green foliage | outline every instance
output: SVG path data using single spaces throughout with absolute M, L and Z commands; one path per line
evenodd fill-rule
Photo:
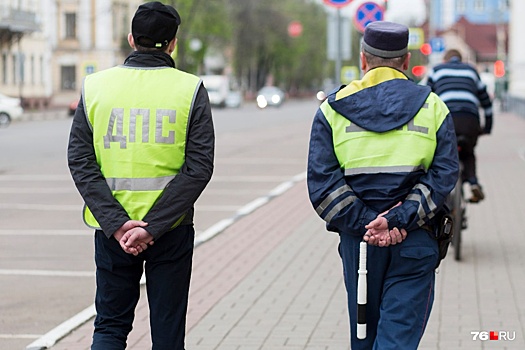
M 176 61 L 179 68 L 197 74 L 203 74 L 203 58 L 213 52 L 219 52 L 224 56 L 234 75 L 244 90 L 254 92 L 265 84 L 273 84 L 293 93 L 320 87 L 326 74 L 326 15 L 322 4 L 309 0 L 178 0 L 167 0 L 163 2 L 174 6 L 181 15 L 182 21 L 178 34 L 178 44 Z M 293 21 L 298 21 L 302 24 L 303 30 L 301 36 L 292 38 L 288 33 L 288 26 Z M 195 51 L 190 48 L 190 41 L 197 38 L 202 44 L 201 48 Z

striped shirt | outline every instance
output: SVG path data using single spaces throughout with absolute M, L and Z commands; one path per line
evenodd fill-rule
M 450 61 L 436 66 L 429 74 L 427 84 L 446 104 L 452 115 L 457 114 L 471 114 L 479 118 L 479 107 L 483 108 L 485 119 L 485 125 L 489 132 L 492 124 L 492 103 L 486 89 L 486 85 L 482 82 L 475 68 L 471 65 L 460 61 L 454 56 Z

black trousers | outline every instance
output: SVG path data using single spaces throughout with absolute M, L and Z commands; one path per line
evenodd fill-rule
M 182 225 L 165 234 L 144 252 L 135 257 L 124 252 L 117 241 L 113 238 L 108 239 L 102 231 L 95 231 L 95 257 L 97 286 L 95 304 L 97 312 L 94 324 L 95 328 L 91 350 L 125 350 L 128 335 L 132 328 L 136 306 L 140 295 L 140 278 L 145 270 L 150 319 L 152 346 L 152 350 L 183 350 L 184 346 L 186 318 L 193 252 L 194 236 L 194 229 L 192 225 Z
M 477 184 L 478 182 L 476 170 L 476 163 L 475 148 L 477 144 L 478 138 L 481 132 L 480 124 L 478 116 L 466 113 L 452 113 L 456 134 L 461 145 L 458 155 L 463 164 L 462 178 L 463 182 L 468 182 L 471 184 Z

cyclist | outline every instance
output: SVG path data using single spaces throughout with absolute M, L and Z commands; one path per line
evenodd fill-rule
M 445 52 L 444 63 L 437 65 L 429 73 L 427 84 L 445 102 L 453 117 L 457 137 L 464 141 L 461 147 L 459 157 L 463 164 L 462 180 L 470 184 L 472 195 L 469 201 L 473 203 L 477 203 L 485 198 L 482 188 L 477 179 L 475 149 L 479 135 L 491 133 L 493 121 L 492 108 L 492 102 L 487 92 L 485 84 L 481 80 L 476 68 L 469 64 L 462 61 L 462 55 L 458 50 L 452 49 Z M 480 122 L 479 105 L 484 109 L 484 123 L 482 128 Z

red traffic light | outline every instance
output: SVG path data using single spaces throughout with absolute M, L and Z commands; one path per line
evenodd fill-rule
M 419 77 L 425 74 L 426 70 L 426 67 L 424 66 L 414 66 L 412 69 L 412 74 L 417 77 Z
M 498 60 L 494 62 L 494 73 L 495 77 L 500 78 L 504 76 L 505 74 L 505 65 L 503 61 L 499 60 Z
M 430 44 L 428 43 L 424 43 L 420 48 L 420 52 L 423 54 L 428 56 L 429 55 L 432 53 L 432 48 Z

